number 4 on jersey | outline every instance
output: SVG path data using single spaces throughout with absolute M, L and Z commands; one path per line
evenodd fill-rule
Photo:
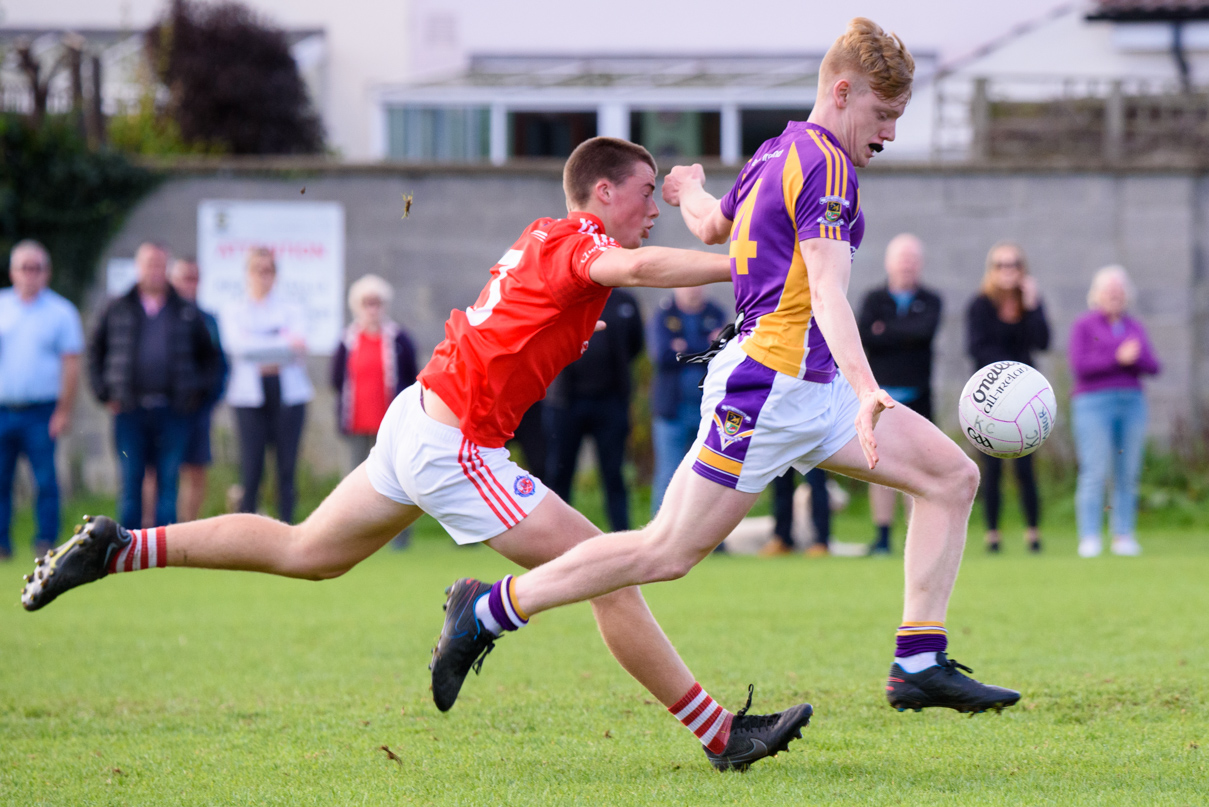
M 491 314 L 501 298 L 501 286 L 508 272 L 519 264 L 523 254 L 522 250 L 510 249 L 503 256 L 498 263 L 499 270 L 498 274 L 489 285 L 487 302 L 482 306 L 471 306 L 466 309 L 467 318 L 472 326 L 476 327 L 482 324 Z
M 735 234 L 729 245 L 729 255 L 735 262 L 735 270 L 738 275 L 745 275 L 749 273 L 748 261 L 757 257 L 757 242 L 750 239 L 750 233 L 751 221 L 762 178 L 756 180 L 754 185 L 738 211 L 734 225 Z

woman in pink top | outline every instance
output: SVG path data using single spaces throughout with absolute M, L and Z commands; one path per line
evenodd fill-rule
M 1080 557 L 1094 557 L 1101 553 L 1105 490 L 1110 472 L 1113 479 L 1111 509 L 1112 553 L 1136 557 L 1142 550 L 1135 537 L 1137 491 L 1147 427 L 1147 409 L 1141 386 L 1141 376 L 1157 374 L 1160 368 L 1142 323 L 1125 313 L 1134 291 L 1126 271 L 1121 266 L 1108 266 L 1097 271 L 1088 294 L 1089 311 L 1073 324 L 1067 351 L 1075 383 L 1072 392 L 1073 427 L 1079 467 L 1076 498 Z

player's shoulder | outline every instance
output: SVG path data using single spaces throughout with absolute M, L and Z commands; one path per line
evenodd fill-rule
M 847 167 L 850 171 L 854 170 L 854 165 L 844 150 L 839 146 L 837 138 L 828 131 L 820 127 L 810 126 L 802 129 L 795 138 L 794 143 L 798 156 L 804 167 L 808 165 L 823 167 L 829 166 L 838 167 Z

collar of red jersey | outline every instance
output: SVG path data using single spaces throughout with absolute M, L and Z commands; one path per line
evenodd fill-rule
M 571 211 L 566 218 L 570 221 L 579 223 L 582 232 L 597 232 L 601 234 L 607 234 L 601 219 L 595 215 L 584 211 Z M 595 229 L 587 229 L 582 226 L 585 222 L 594 226 Z

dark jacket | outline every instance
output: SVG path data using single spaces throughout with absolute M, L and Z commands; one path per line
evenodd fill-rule
M 677 306 L 673 296 L 663 300 L 651 321 L 651 354 L 655 369 L 652 387 L 652 409 L 655 416 L 667 419 L 677 419 L 684 389 L 697 387 L 706 374 L 707 364 L 686 364 L 678 362 L 671 342 L 676 339 L 684 339 L 688 346 L 683 352 L 691 354 L 708 350 L 712 333 L 727 324 L 727 317 L 719 306 L 708 299 L 700 313 L 687 318 Z M 702 392 L 697 388 L 695 398 L 699 404 Z
M 928 288 L 920 286 L 906 312 L 900 315 L 895 299 L 886 287 L 871 290 L 864 299 L 858 319 L 859 333 L 873 374 L 879 385 L 886 387 L 906 387 L 930 389 L 933 363 L 933 342 L 939 327 L 942 311 L 942 299 Z M 873 332 L 874 322 L 881 322 L 885 326 L 879 335 Z
M 599 318 L 606 323 L 606 329 L 593 335 L 585 352 L 557 376 L 548 391 L 546 402 L 552 406 L 568 406 L 572 400 L 587 398 L 619 397 L 628 402 L 631 392 L 630 364 L 644 349 L 644 339 L 642 317 L 636 298 L 626 290 L 613 289 Z
M 230 370 L 229 364 L 223 351 L 221 341 L 220 331 L 217 319 L 213 314 L 199 308 L 217 353 L 217 367 L 211 388 L 203 403 L 204 406 L 213 407 L 221 400 L 224 394 Z
M 136 286 L 128 293 L 110 301 L 99 319 L 88 346 L 88 363 L 89 379 L 94 392 L 102 403 L 117 402 L 124 411 L 138 408 L 139 404 L 134 388 L 135 365 L 141 330 L 146 319 Z M 169 288 L 164 313 L 168 318 L 168 350 L 171 375 L 168 386 L 169 404 L 179 414 L 192 414 L 211 397 L 219 375 L 220 356 L 199 309 Z
M 332 360 L 330 375 L 331 386 L 336 391 L 337 423 L 342 433 L 348 434 L 353 392 L 353 385 L 348 373 L 348 356 L 361 332 L 354 323 L 348 327 Z M 384 378 L 395 380 L 392 398 L 414 383 L 418 372 L 415 348 L 406 332 L 392 322 L 382 328 L 384 336 L 394 332 L 392 356 L 393 366 L 384 367 Z
M 970 302 L 966 315 L 966 351 L 972 360 L 975 370 L 997 361 L 1017 361 L 1032 366 L 1034 362 L 1033 351 L 1045 351 L 1049 347 L 1050 333 L 1042 304 L 1032 311 L 1025 311 L 1020 321 L 1015 323 L 1007 323 L 1000 320 L 994 303 L 986 295 L 980 294 Z

